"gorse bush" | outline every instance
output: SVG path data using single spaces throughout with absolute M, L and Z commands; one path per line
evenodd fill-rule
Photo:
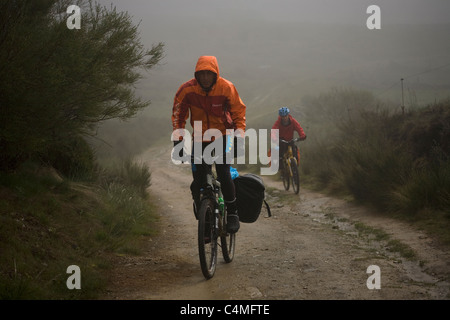
M 0 103 L 2 110 L 0 121 L 0 170 L 15 169 L 26 160 L 42 153 L 51 152 L 76 136 L 95 135 L 99 123 L 109 119 L 128 119 L 151 103 L 135 96 L 135 84 L 141 77 L 140 72 L 151 69 L 163 58 L 163 44 L 159 43 L 148 49 L 143 48 L 139 35 L 138 28 L 127 13 L 119 12 L 114 8 L 106 8 L 87 0 L 76 1 L 82 9 L 82 28 L 78 30 L 68 30 L 66 23 L 67 15 L 65 11 L 71 2 L 66 0 L 48 0 L 42 1 L 20 0 L 18 1 L 1 1 L 0 6 L 0 16 L 2 23 L 2 30 L 0 40 L 0 73 L 7 76 L 0 77 Z
M 92 179 L 96 166 L 94 153 L 92 149 L 82 137 L 74 136 L 65 141 L 64 143 L 51 145 L 46 149 L 40 152 L 39 156 L 43 163 L 53 167 L 65 176 L 74 179 Z
M 141 42 L 137 27 L 127 13 L 119 12 L 113 7 L 104 7 L 89 0 L 18 0 L 0 2 L 0 20 L 2 24 L 0 35 L 0 106 L 0 253 L 0 299 L 89 299 L 97 297 L 107 274 L 108 259 L 103 256 L 119 250 L 137 252 L 140 236 L 152 233 L 154 211 L 146 196 L 146 190 L 150 183 L 150 173 L 147 167 L 129 162 L 106 174 L 97 166 L 91 146 L 86 143 L 86 137 L 95 136 L 100 123 L 109 119 L 127 120 L 150 104 L 135 94 L 136 85 L 143 71 L 148 71 L 162 59 L 163 44 L 159 43 L 146 50 Z M 77 264 L 82 269 L 83 290 L 68 290 L 66 284 L 68 265 Z M 69 30 L 66 25 L 67 9 L 72 3 L 82 7 L 82 27 L 78 30 Z
M 390 203 L 390 207 L 397 211 L 415 213 L 423 209 L 428 209 L 448 211 L 450 207 L 450 162 L 447 156 L 447 159 L 435 160 L 431 163 L 425 166 L 421 165 L 412 166 L 405 178 L 403 183 L 396 185 L 391 194 Z
M 407 156 L 403 155 L 401 146 L 395 145 L 385 137 L 373 136 L 369 138 L 351 142 L 346 145 L 342 145 L 339 149 L 343 162 L 339 165 L 343 175 L 344 188 L 349 190 L 356 200 L 363 202 L 368 202 L 373 204 L 380 208 L 385 208 L 389 201 L 389 195 L 391 191 L 397 184 L 401 183 L 408 171 L 411 163 Z

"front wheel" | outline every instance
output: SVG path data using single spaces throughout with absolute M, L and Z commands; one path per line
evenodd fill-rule
M 290 186 L 290 174 L 288 168 L 286 168 L 285 160 L 283 160 L 283 165 L 281 170 L 282 174 L 283 184 L 286 191 L 288 191 Z
M 217 261 L 217 227 L 215 209 L 215 203 L 210 199 L 204 199 L 201 203 L 199 212 L 198 213 L 198 246 L 200 263 L 202 272 L 205 278 L 209 279 L 213 277 L 215 272 Z
M 295 158 L 292 158 L 290 162 L 290 165 L 292 173 L 292 184 L 293 190 L 295 194 L 298 194 L 300 189 L 299 180 L 299 175 L 298 171 L 297 162 Z

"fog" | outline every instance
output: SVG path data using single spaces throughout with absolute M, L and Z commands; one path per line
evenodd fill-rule
M 131 0 L 127 1 L 111 0 L 100 0 L 101 4 L 108 6 L 112 3 L 120 11 L 127 11 L 140 26 L 141 39 L 145 46 L 160 42 L 165 42 L 165 57 L 159 66 L 145 74 L 137 89 L 139 95 L 153 102 L 144 113 L 151 118 L 167 119 L 169 128 L 173 96 L 180 85 L 193 77 L 195 63 L 200 55 L 214 55 L 218 58 L 221 75 L 234 83 L 248 108 L 248 117 L 270 115 L 280 106 L 301 107 L 303 97 L 318 94 L 337 87 L 360 89 L 372 92 L 379 98 L 401 105 L 400 79 L 404 79 L 405 105 L 419 105 L 450 97 L 450 0 L 289 0 L 229 0 L 225 1 L 205 0 L 171 0 L 159 1 Z M 381 10 L 380 19 L 381 29 L 369 29 L 366 23 L 371 14 L 366 11 L 370 5 L 378 5 Z
M 382 10 L 383 21 L 387 24 L 399 23 L 406 24 L 448 23 L 449 17 L 450 3 L 446 0 L 316 0 L 229 0 L 225 1 L 211 0 L 127 0 L 99 0 L 99 2 L 106 5 L 113 3 L 120 11 L 127 11 L 138 19 L 142 19 L 146 23 L 153 18 L 160 18 L 167 19 L 167 26 L 174 19 L 180 17 L 187 17 L 197 19 L 212 17 L 220 22 L 229 22 L 240 20 L 262 19 L 269 21 L 283 21 L 306 22 L 340 24 L 358 24 L 365 23 L 367 15 L 365 15 L 367 7 L 371 5 L 378 5 Z
M 232 1 L 198 0 L 176 0 L 154 1 L 136 0 L 122 1 L 103 0 L 99 2 L 106 5 L 111 3 L 121 11 L 126 11 L 140 24 L 141 38 L 147 46 L 160 41 L 166 43 L 166 56 L 161 66 L 147 76 L 154 84 L 146 84 L 142 94 L 159 84 L 172 88 L 173 94 L 180 84 L 192 76 L 196 59 L 201 55 L 217 55 L 222 75 L 242 87 L 248 101 L 257 103 L 258 89 L 266 93 L 280 87 L 295 86 L 295 94 L 316 92 L 331 86 L 360 86 L 366 89 L 378 91 L 388 90 L 398 80 L 423 72 L 420 78 L 408 79 L 410 87 L 419 83 L 426 85 L 448 86 L 450 66 L 426 74 L 429 70 L 450 64 L 450 44 L 448 40 L 450 17 L 450 2 L 443 0 L 424 1 L 420 0 L 286 0 L 276 1 L 262 0 Z M 366 11 L 371 4 L 377 4 L 381 10 L 381 30 L 369 30 L 365 24 L 370 15 Z M 153 96 L 151 100 L 160 100 L 161 98 Z M 443 95 L 436 92 L 438 98 Z

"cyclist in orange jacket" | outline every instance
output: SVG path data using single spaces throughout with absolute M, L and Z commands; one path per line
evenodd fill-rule
M 196 141 L 201 142 L 202 154 L 206 147 L 213 142 L 212 138 L 206 137 L 205 132 L 209 129 L 218 129 L 222 134 L 222 144 L 224 148 L 223 164 L 216 163 L 216 169 L 226 204 L 228 220 L 227 230 L 230 234 L 238 231 L 240 226 L 236 203 L 236 193 L 234 184 L 231 177 L 230 164 L 226 160 L 225 149 L 227 142 L 227 129 L 237 130 L 241 132 L 243 139 L 246 126 L 246 108 L 233 84 L 220 76 L 218 63 L 215 56 L 201 56 L 198 60 L 195 70 L 194 78 L 182 84 L 175 95 L 172 114 L 173 132 L 184 128 L 190 114 L 190 124 L 194 129 L 194 122 L 201 121 L 201 137 L 198 136 L 200 132 L 194 132 L 193 137 L 194 141 L 191 158 L 193 179 L 191 190 L 195 205 L 199 205 L 199 188 L 205 185 L 206 172 L 211 168 L 203 162 L 197 165 L 194 160 Z M 181 136 L 179 141 L 174 141 L 174 146 L 183 141 Z
M 294 137 L 294 132 L 295 130 L 298 134 L 301 141 L 306 140 L 306 135 L 303 129 L 297 120 L 290 114 L 290 110 L 286 107 L 279 108 L 279 116 L 271 129 L 279 129 L 279 162 L 281 165 L 283 156 L 287 149 L 287 144 L 280 140 L 291 141 Z M 298 154 L 298 150 L 296 144 L 293 147 L 293 153 L 296 158 L 299 163 Z M 274 136 L 271 137 L 274 138 Z

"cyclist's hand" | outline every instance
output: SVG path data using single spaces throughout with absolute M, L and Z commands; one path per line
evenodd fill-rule
M 306 140 L 307 136 L 305 135 L 304 137 L 299 139 L 301 141 L 302 141 Z

